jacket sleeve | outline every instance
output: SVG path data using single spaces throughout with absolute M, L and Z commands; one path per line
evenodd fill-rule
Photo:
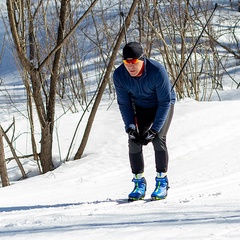
M 121 79 L 115 71 L 113 75 L 113 78 L 116 92 L 117 96 L 117 100 L 121 114 L 123 121 L 125 125 L 125 130 L 127 130 L 131 124 L 135 124 L 134 121 L 134 113 L 132 105 L 132 102 L 130 94 L 124 86 L 122 85 L 121 80 Z
M 152 127 L 152 129 L 158 132 L 161 130 L 166 120 L 170 106 L 171 102 L 171 84 L 168 77 L 167 73 L 164 67 L 162 66 L 160 70 L 156 75 L 155 83 L 156 89 L 156 93 L 158 102 L 158 106 L 156 114 Z

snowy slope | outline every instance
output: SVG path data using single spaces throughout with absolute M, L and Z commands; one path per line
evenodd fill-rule
M 146 201 L 128 203 L 124 200 L 133 187 L 127 155 L 127 140 L 116 102 L 107 112 L 104 104 L 99 110 L 84 158 L 79 161 L 71 161 L 63 164 L 54 171 L 41 176 L 37 176 L 23 181 L 13 182 L 10 187 L 1 188 L 0 213 L 1 217 L 0 228 L 0 235 L 1 239 L 19 240 L 24 239 L 91 239 L 153 239 L 157 238 L 166 239 L 240 239 L 240 182 L 239 178 L 240 166 L 240 151 L 239 147 L 240 131 L 239 121 L 240 117 L 240 100 L 235 99 L 221 102 L 196 102 L 192 100 L 184 100 L 176 104 L 174 117 L 168 138 L 170 156 L 169 177 L 171 187 L 167 199 L 155 202 L 147 201 L 154 187 L 155 170 L 151 144 L 144 148 L 146 167 L 145 173 L 148 183 Z M 68 117 L 62 127 L 68 132 L 69 120 Z

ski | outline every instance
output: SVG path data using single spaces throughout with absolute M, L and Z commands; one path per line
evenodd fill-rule
M 119 204 L 125 204 L 130 203 L 128 204 L 135 203 L 146 203 L 151 202 L 164 200 L 166 198 L 144 198 L 135 200 L 133 199 L 125 198 L 127 199 L 118 199 L 115 201 Z

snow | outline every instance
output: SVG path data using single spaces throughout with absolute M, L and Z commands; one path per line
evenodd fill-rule
M 239 109 L 240 101 L 240 96 L 239 99 L 224 101 L 198 102 L 188 99 L 176 102 L 174 118 L 168 136 L 168 142 L 170 157 L 168 177 L 170 182 L 169 196 L 164 200 L 152 202 L 148 200 L 154 188 L 155 169 L 152 146 L 148 145 L 144 149 L 146 170 L 145 175 L 148 182 L 146 201 L 128 203 L 126 199 L 133 186 L 127 151 L 127 137 L 123 129 L 123 124 L 115 101 L 108 111 L 106 105 L 102 104 L 97 114 L 89 142 L 84 156 L 81 160 L 64 162 L 54 171 L 20 181 L 12 181 L 9 187 L 1 188 L 0 212 L 1 216 L 0 229 L 1 240 L 6 239 L 16 240 L 27 239 L 91 239 L 153 239 L 157 236 L 162 239 L 240 239 L 240 183 L 239 179 L 240 163 L 240 151 L 239 147 L 240 129 L 239 123 L 240 113 Z M 61 121 L 58 129 L 64 128 L 66 134 L 71 127 L 68 116 L 65 122 Z M 63 142 L 69 142 L 64 136 L 59 136 Z M 65 152 L 63 143 L 61 152 Z
M 168 145 L 170 158 L 168 175 L 170 186 L 168 197 L 164 200 L 151 202 L 149 198 L 155 186 L 155 170 L 153 150 L 151 144 L 144 147 L 145 165 L 145 176 L 148 184 L 146 200 L 129 203 L 126 200 L 129 193 L 133 189 L 132 176 L 128 159 L 127 137 L 116 101 L 110 105 L 106 100 L 102 102 L 95 119 L 88 144 L 81 160 L 64 162 L 76 126 L 82 113 L 66 114 L 56 121 L 57 142 L 54 142 L 54 160 L 58 166 L 54 171 L 41 175 L 37 174 L 36 162 L 25 159 L 21 160 L 29 178 L 19 181 L 21 175 L 13 160 L 7 164 L 11 185 L 0 189 L 0 240 L 55 240 L 64 239 L 79 240 L 112 239 L 116 240 L 143 239 L 183 240 L 204 239 L 211 240 L 240 239 L 240 150 L 239 146 L 240 132 L 240 89 L 227 86 L 224 91 L 218 91 L 222 101 L 218 101 L 218 95 L 213 95 L 211 102 L 197 102 L 191 99 L 186 99 L 176 102 L 173 120 L 168 135 Z M 0 86 L 0 105 L 1 123 L 5 130 L 12 120 L 12 116 L 16 117 L 16 133 L 30 131 L 24 113 L 25 109 L 23 88 L 11 60 L 1 63 L 0 68 L 1 77 L 5 80 L 4 86 Z M 22 134 L 17 142 L 16 148 L 24 154 L 29 147 L 29 139 Z M 71 156 L 73 156 L 80 143 L 84 122 L 78 133 Z M 6 101 L 5 89 L 13 95 L 12 101 L 16 103 L 15 108 Z M 234 70 L 239 75 L 239 66 Z M 6 50 L 5 54 L 10 58 L 10 54 Z M 234 77 L 239 83 L 239 77 Z

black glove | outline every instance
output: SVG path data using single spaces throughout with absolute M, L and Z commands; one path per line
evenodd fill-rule
M 157 133 L 155 130 L 151 129 L 150 129 L 143 135 L 143 139 L 142 144 L 145 145 L 146 145 L 150 142 L 152 142 L 155 137 L 156 137 Z
M 130 128 L 127 129 L 127 134 L 128 132 L 129 139 L 136 143 L 140 143 L 140 139 L 139 134 L 136 129 L 134 129 L 130 127 Z

